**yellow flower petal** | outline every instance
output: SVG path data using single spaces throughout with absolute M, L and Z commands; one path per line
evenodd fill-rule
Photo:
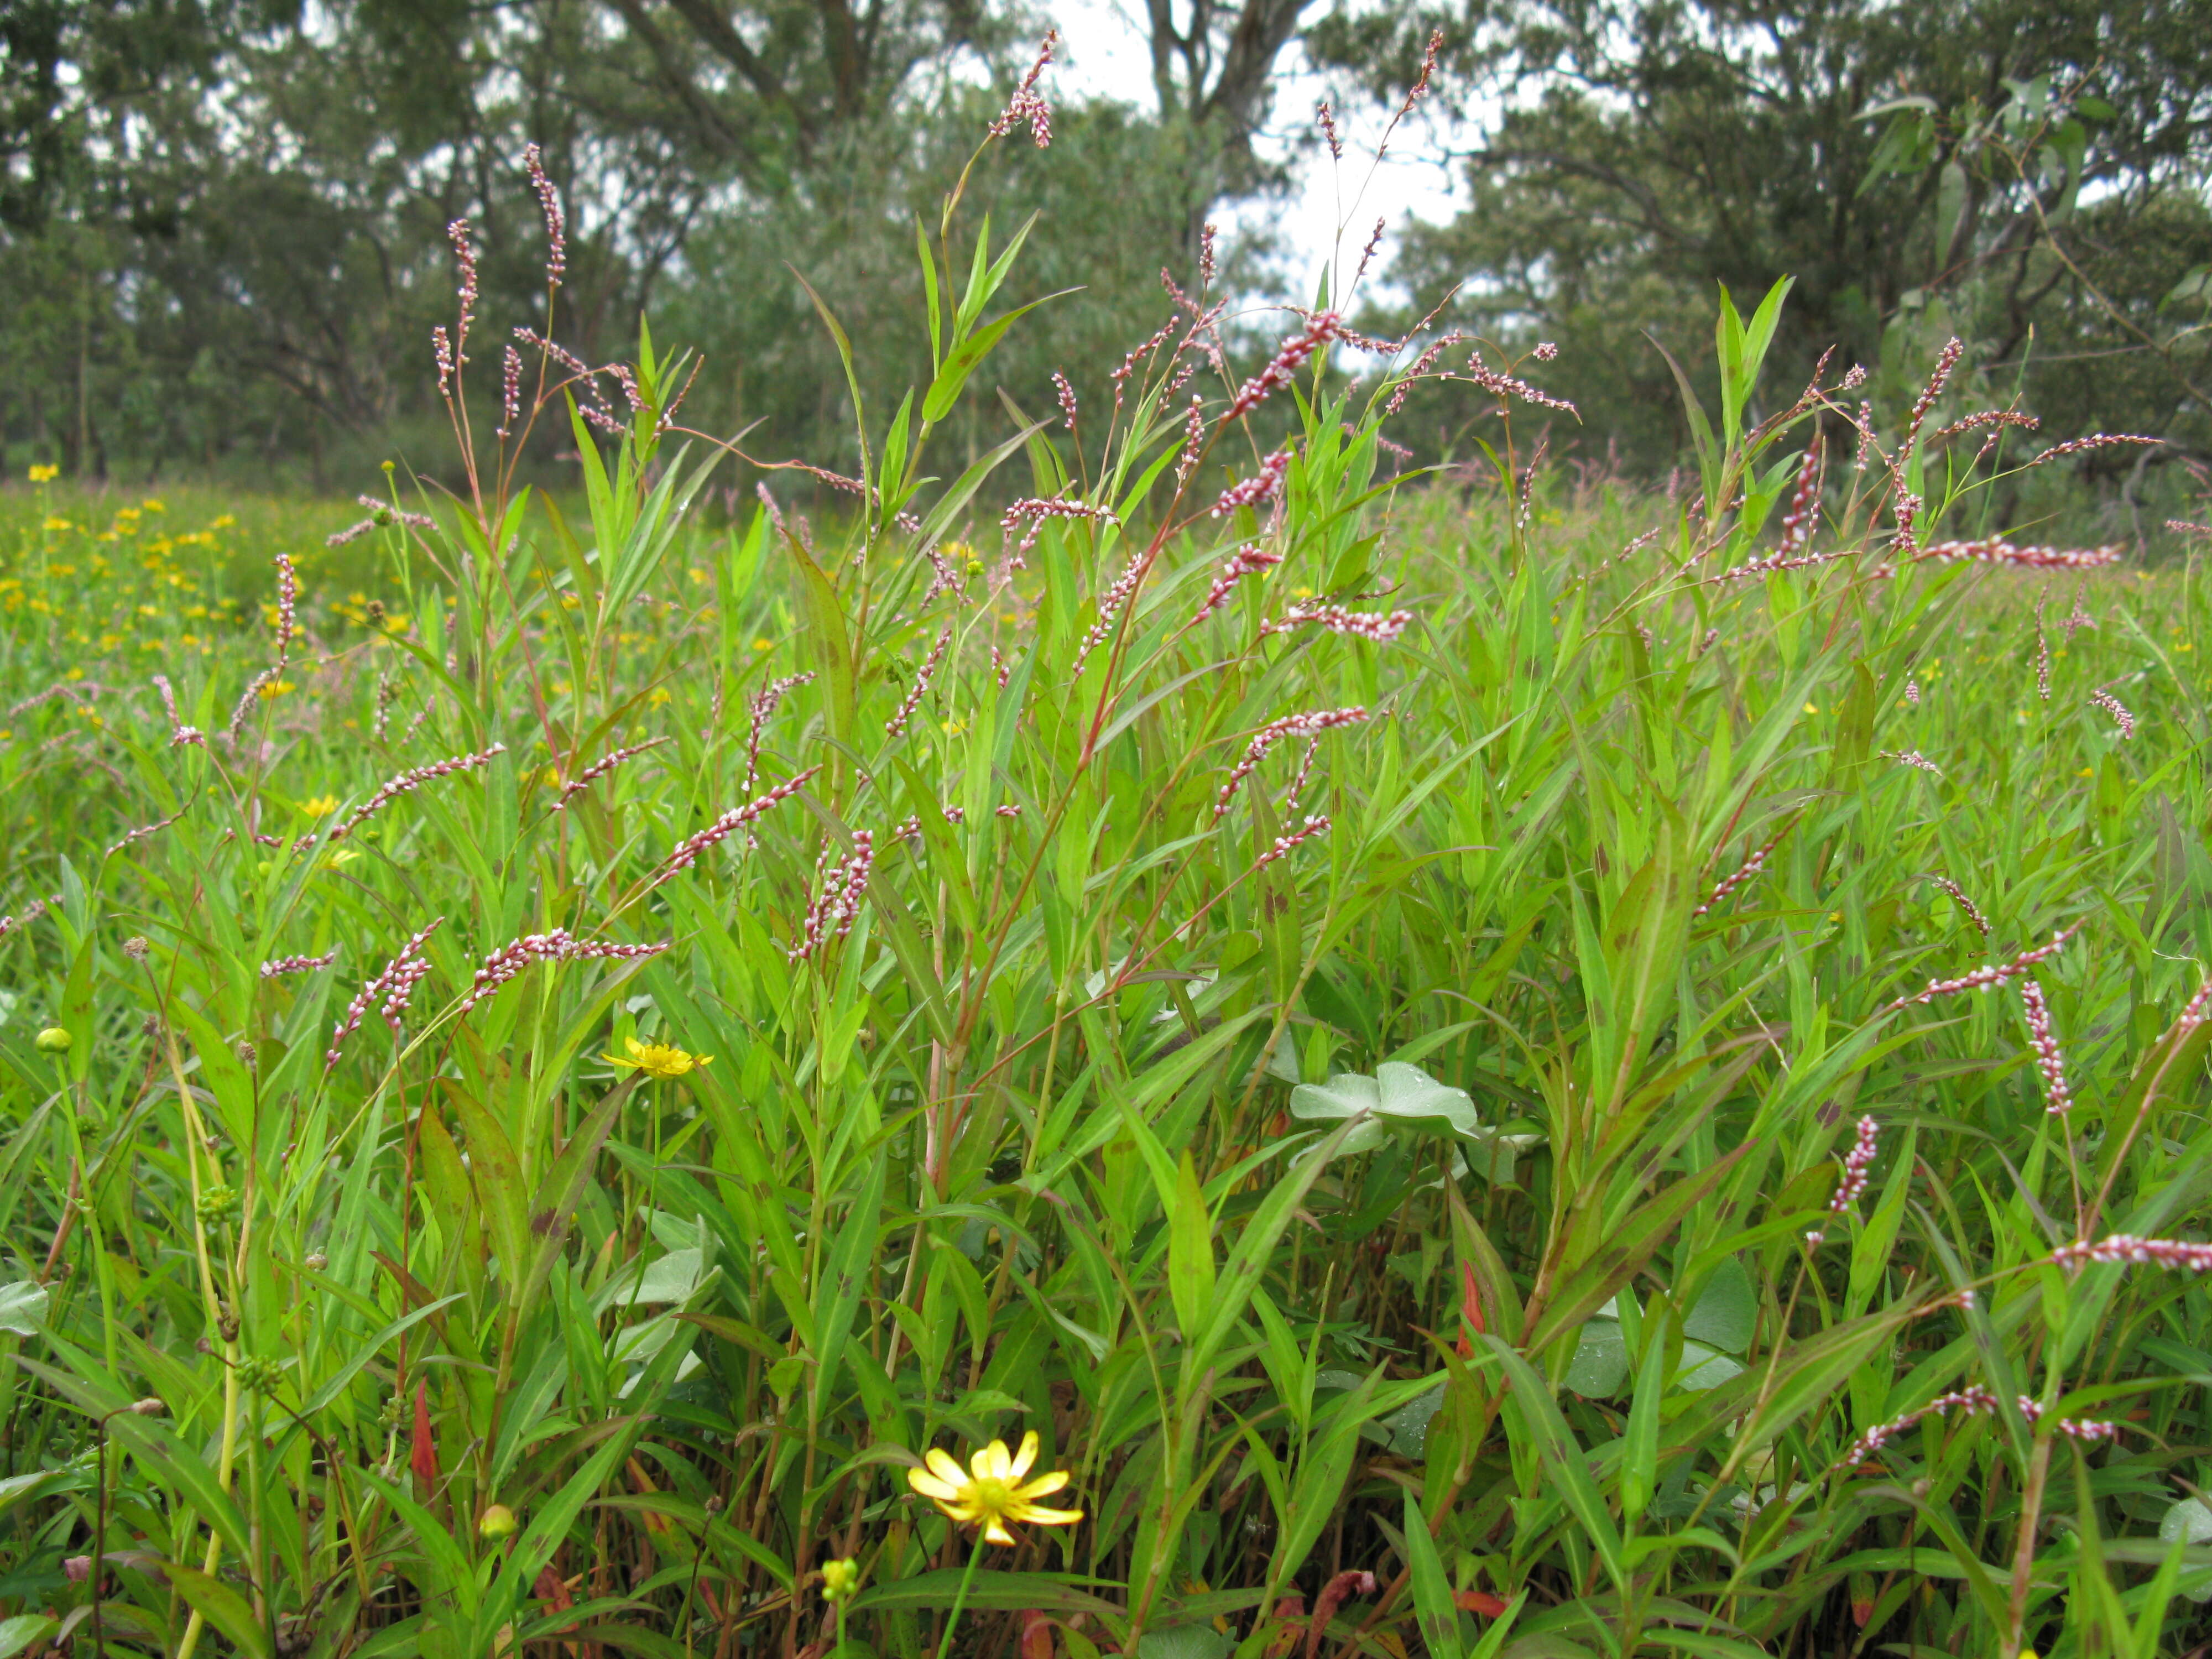
M 1016 1489 L 1014 1495 L 1018 1500 L 1025 1501 L 1062 1490 L 1068 1485 L 1071 1477 L 1066 1470 L 1047 1473 Z
M 1037 1431 L 1030 1430 L 1025 1433 L 1007 1473 L 1008 1479 L 1018 1480 L 1035 1462 L 1040 1449 L 1040 1437 Z
M 961 1496 L 961 1487 L 947 1483 L 919 1469 L 909 1469 L 908 1478 L 911 1488 L 917 1493 L 942 1504 L 957 1503 Z
M 929 1470 L 941 1481 L 956 1488 L 965 1489 L 969 1476 L 948 1452 L 940 1448 L 932 1447 L 927 1450 L 924 1460 Z

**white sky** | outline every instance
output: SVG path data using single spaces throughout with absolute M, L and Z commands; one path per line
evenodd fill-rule
M 1380 166 L 1373 164 L 1373 147 L 1387 115 L 1369 104 L 1335 98 L 1346 154 L 1340 168 L 1332 168 L 1325 149 L 1301 154 L 1299 142 L 1311 132 L 1316 103 L 1332 89 L 1327 78 L 1313 70 L 1295 43 L 1279 59 L 1273 119 L 1258 141 L 1263 156 L 1291 161 L 1295 184 L 1289 200 L 1245 203 L 1224 212 L 1225 225 L 1259 229 L 1273 218 L 1291 262 L 1283 273 L 1293 292 L 1310 292 L 1341 225 L 1347 276 L 1380 215 L 1390 226 L 1376 267 L 1389 264 L 1399 230 L 1409 216 L 1441 223 L 1455 216 L 1461 195 L 1456 170 L 1443 167 L 1434 146 L 1434 129 L 1419 122 L 1401 126 Z M 1148 109 L 1154 107 L 1147 39 L 1130 0 L 1053 0 L 1047 13 L 1060 29 L 1064 43 L 1051 79 L 1062 95 L 1103 95 Z

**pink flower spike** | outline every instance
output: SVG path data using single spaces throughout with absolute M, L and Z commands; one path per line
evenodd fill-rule
M 335 962 L 337 953 L 334 946 L 330 951 L 319 956 L 296 955 L 265 961 L 260 964 L 259 976 L 265 980 L 315 970 L 330 966 Z
M 1221 495 L 1211 511 L 1212 517 L 1223 517 L 1243 506 L 1257 507 L 1273 498 L 1283 482 L 1292 455 L 1287 447 L 1266 455 L 1256 474 L 1230 487 Z
M 2115 722 L 2124 740 L 2133 737 L 2136 726 L 2135 716 L 2110 692 L 2100 686 L 2091 693 L 2090 702 L 2110 714 Z
M 1869 1183 L 1868 1171 L 1877 1152 L 1879 1126 L 1873 1117 L 1866 1115 L 1858 1122 L 1854 1146 L 1844 1161 L 1842 1175 L 1828 1206 L 1831 1219 L 1847 1215 Z M 1817 1245 L 1824 1240 L 1826 1223 L 1806 1235 L 1808 1243 Z
M 2062 1052 L 2052 1031 L 2051 1019 L 2043 990 L 2033 975 L 2021 978 L 2020 988 L 2031 1040 L 2043 1085 L 2048 1115 L 2063 1116 L 2074 1103 L 2064 1073 Z
M 1255 542 L 1245 544 L 1224 564 L 1192 622 L 1202 621 L 1224 604 L 1238 581 L 1243 577 L 1281 562 L 1283 555 L 1267 550 Z
M 797 793 L 823 769 L 817 764 L 742 806 L 729 811 L 703 830 L 678 844 L 647 880 L 645 890 L 650 891 L 697 861 L 699 856 Z
M 2148 1238 L 2129 1234 L 2113 1234 L 2094 1243 L 2079 1242 L 2060 1247 L 2048 1260 L 2060 1267 L 2075 1267 L 2091 1263 L 2158 1266 L 2170 1270 L 2198 1273 L 2212 1272 L 2212 1244 L 2177 1240 Z
M 1218 793 L 1210 823 L 1218 824 L 1240 787 L 1276 744 L 1289 737 L 1313 737 L 1322 732 L 1364 722 L 1370 716 L 1362 705 L 1335 709 L 1296 714 L 1278 718 L 1260 729 L 1250 739 L 1238 762 Z
M 1270 848 L 1256 861 L 1255 869 L 1260 869 L 1285 856 L 1304 842 L 1327 832 L 1331 828 L 1331 819 L 1326 815 L 1309 815 L 1297 830 L 1277 838 Z
M 607 755 L 562 785 L 560 795 L 553 805 L 553 811 L 563 811 L 572 798 L 586 790 L 593 782 L 637 756 L 672 741 L 673 738 L 661 737 L 641 744 L 619 748 Z
M 1931 980 L 1922 992 L 1902 997 L 1876 1011 L 1878 1015 L 1892 1012 L 1911 1005 L 1929 1003 L 1939 997 L 1969 990 L 1984 990 L 2022 975 L 2057 953 L 2081 927 L 2077 925 L 2057 933 L 2048 945 L 2032 950 L 2007 963 L 1981 968 L 1953 980 Z
M 1281 617 L 1261 625 L 1261 636 L 1289 632 L 1306 624 L 1317 624 L 1330 632 L 1387 644 L 1395 642 L 1413 619 L 1413 613 L 1401 609 L 1385 613 L 1356 612 L 1337 605 L 1304 605 L 1294 607 Z

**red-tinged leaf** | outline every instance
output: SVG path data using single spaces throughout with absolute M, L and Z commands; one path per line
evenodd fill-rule
M 1463 1289 L 1462 1315 L 1474 1334 L 1486 1333 L 1486 1329 L 1478 1284 L 1471 1264 L 1462 1262 Z M 1473 1358 L 1472 1336 L 1462 1333 L 1458 1344 L 1458 1356 L 1466 1360 Z
M 549 1563 L 539 1572 L 533 1584 L 532 1594 L 539 1602 L 544 1612 L 555 1614 L 574 1606 L 569 1584 L 562 1579 L 553 1565 Z M 567 1634 L 576 1627 L 571 1625 L 562 1628 L 554 1634 Z
M 1306 1610 L 1303 1595 L 1291 1595 L 1279 1600 L 1273 1616 L 1283 1627 L 1266 1650 L 1265 1659 L 1285 1659 L 1297 1644 L 1300 1629 L 1304 1620 Z
M 419 1382 L 414 1407 L 412 1442 L 409 1465 L 417 1485 L 418 1497 L 426 1500 L 434 1488 L 438 1479 L 437 1456 L 427 1399 L 427 1383 Z
M 1021 1614 L 1019 1644 L 1020 1659 L 1054 1659 L 1055 1645 L 1052 1633 L 1053 1621 L 1042 1611 L 1029 1610 Z
M 1486 1618 L 1495 1618 L 1504 1613 L 1509 1607 L 1508 1601 L 1489 1592 L 1474 1589 L 1457 1591 L 1454 1596 L 1454 1603 L 1460 1610 L 1477 1613 Z

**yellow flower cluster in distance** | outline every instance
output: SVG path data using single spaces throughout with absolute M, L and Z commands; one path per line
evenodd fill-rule
M 620 1069 L 637 1070 L 657 1080 L 678 1079 L 711 1062 L 712 1055 L 694 1055 L 675 1046 L 658 1042 L 646 1043 L 633 1036 L 625 1039 L 627 1059 L 605 1054 L 600 1058 Z
M 926 1455 L 927 1469 L 908 1469 L 911 1489 L 933 1501 L 955 1523 L 979 1525 L 986 1541 L 1011 1547 L 1019 1541 L 1007 1529 L 1007 1522 L 1051 1525 L 1071 1524 L 1082 1519 L 1082 1511 L 1044 1508 L 1033 1500 L 1063 1489 L 1071 1479 L 1067 1471 L 1048 1472 L 1025 1483 L 1021 1480 L 1036 1461 L 1041 1443 L 1036 1431 L 1025 1433 L 1018 1453 L 1010 1455 L 1003 1440 L 994 1440 L 975 1453 L 966 1473 L 945 1450 L 933 1447 Z
M 28 481 L 33 483 L 43 483 L 53 481 L 58 477 L 59 470 L 58 465 L 51 464 L 34 464 L 28 468 Z

